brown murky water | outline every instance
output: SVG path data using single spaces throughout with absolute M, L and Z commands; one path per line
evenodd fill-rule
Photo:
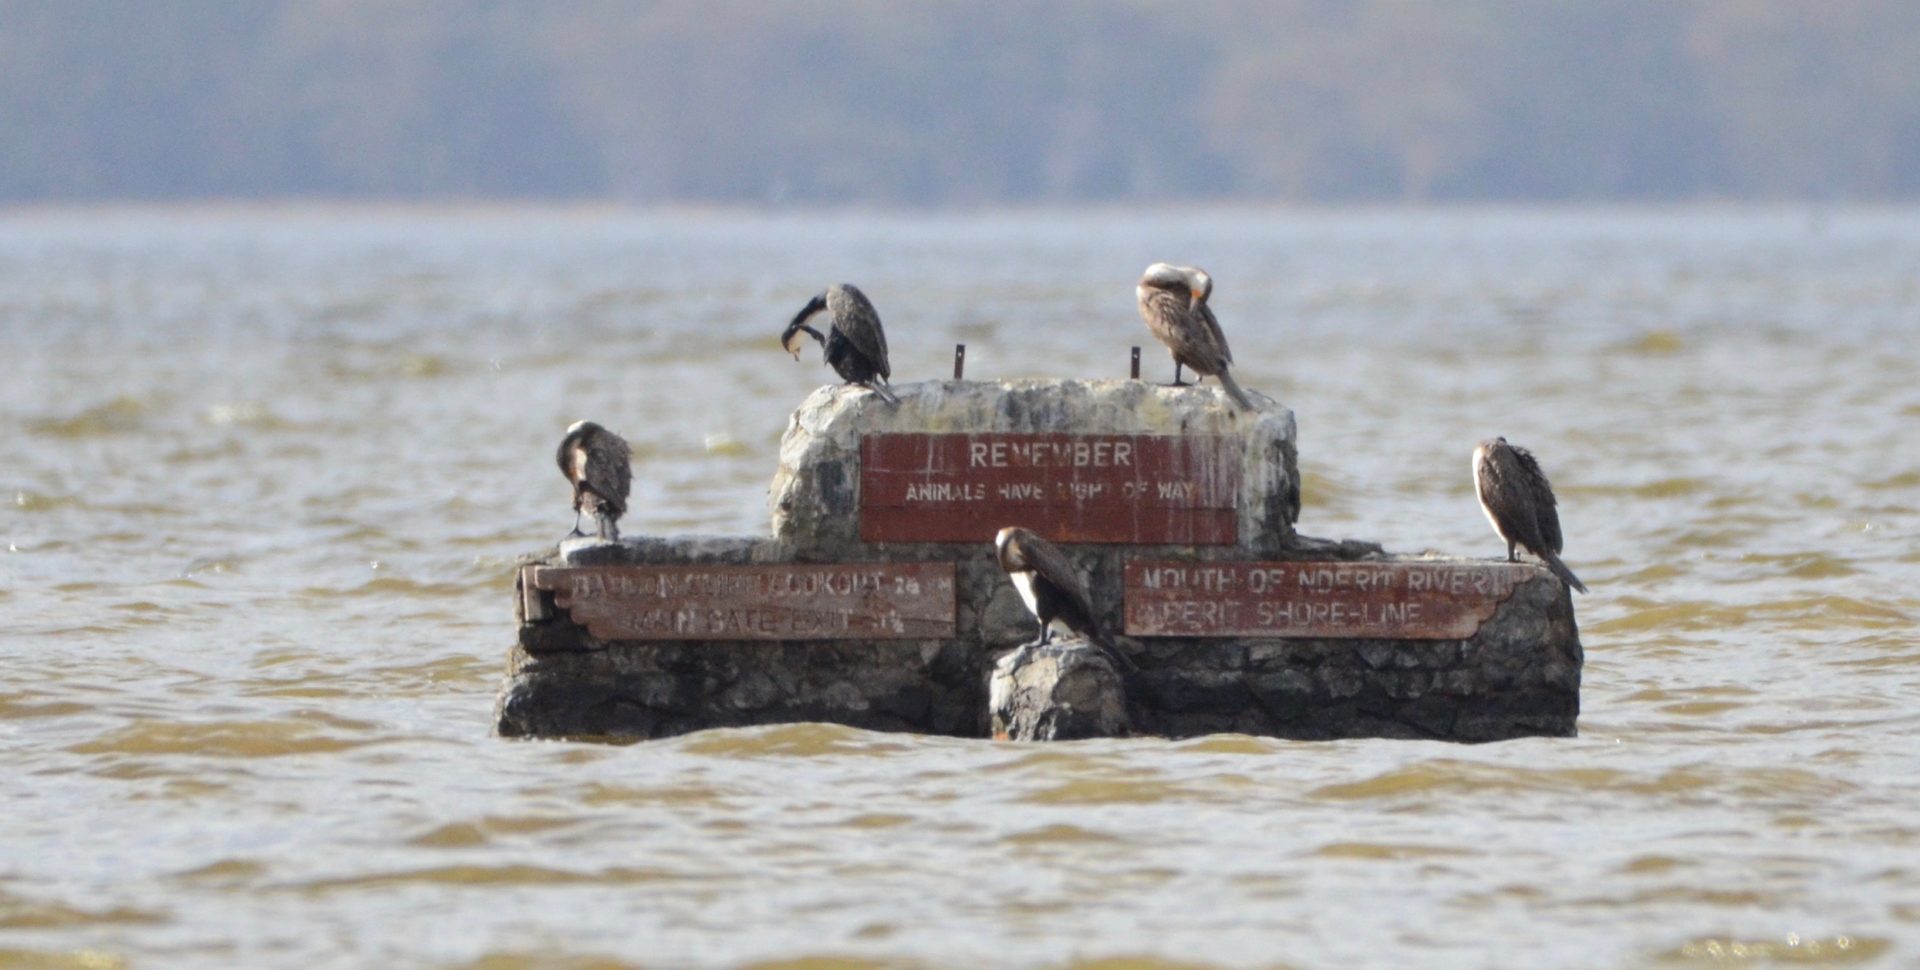
M 1028 966 L 1539 967 L 1920 966 L 1920 213 L 1905 211 L 1040 214 L 968 217 L 621 215 L 513 211 L 19 214 L 0 219 L 0 657 L 0 965 L 41 967 Z M 1022 747 L 795 725 L 627 746 L 498 742 L 487 731 L 510 629 L 508 562 L 557 538 L 572 521 L 550 450 L 568 421 L 589 415 L 628 434 L 639 459 L 634 532 L 755 531 L 786 414 L 827 372 L 779 354 L 774 333 L 826 281 L 860 282 L 886 316 L 900 380 L 947 374 L 953 342 L 969 343 L 969 376 L 1123 375 L 1129 344 L 1146 343 L 1151 378 L 1171 371 L 1132 312 L 1132 280 L 1157 258 L 1205 265 L 1243 377 L 1297 409 L 1308 485 L 1304 532 L 1491 556 L 1503 551 L 1475 508 L 1466 468 L 1473 443 L 1496 432 L 1536 449 L 1559 488 L 1588 659 L 1581 738 L 1466 747 L 1392 741 L 1305 744 L 1239 737 Z

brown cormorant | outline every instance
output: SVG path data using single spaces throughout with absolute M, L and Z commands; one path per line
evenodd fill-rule
M 800 359 L 799 338 L 803 332 L 823 344 L 826 361 L 846 382 L 867 387 L 888 402 L 897 404 L 898 400 L 886 388 L 890 373 L 886 340 L 879 316 L 873 305 L 857 287 L 843 283 L 830 286 L 810 301 L 783 331 L 781 341 L 783 349 Z M 809 318 L 824 310 L 829 314 L 831 323 L 826 336 L 806 324 Z
M 1174 386 L 1181 386 L 1181 367 L 1189 367 L 1201 376 L 1217 376 L 1235 402 L 1252 411 L 1255 406 L 1228 371 L 1233 358 L 1222 330 L 1207 303 L 1213 284 L 1210 276 L 1198 268 L 1156 263 L 1148 267 L 1136 287 L 1139 311 L 1149 330 L 1169 349 L 1176 364 Z
M 585 535 L 580 528 L 580 515 L 584 513 L 595 517 L 599 538 L 614 540 L 619 538 L 617 522 L 626 509 L 631 484 L 630 449 L 628 443 L 618 435 L 591 421 L 578 421 L 569 427 L 556 455 L 558 465 L 573 487 L 573 505 L 577 518 L 569 538 Z
M 1476 493 L 1487 520 L 1507 544 L 1507 561 L 1516 562 L 1515 546 L 1523 547 L 1540 558 L 1552 572 L 1572 588 L 1586 594 L 1587 589 L 1559 557 L 1563 543 L 1554 494 L 1536 459 L 1528 450 L 1509 444 L 1503 436 L 1481 442 L 1472 455 Z
M 998 561 L 1029 610 L 1040 623 L 1039 644 L 1049 643 L 1056 631 L 1083 638 L 1103 652 L 1120 672 L 1136 669 L 1131 660 L 1110 646 L 1093 609 L 1089 592 L 1078 572 L 1060 549 L 1030 530 L 1019 527 L 1005 527 L 996 534 L 995 544 Z

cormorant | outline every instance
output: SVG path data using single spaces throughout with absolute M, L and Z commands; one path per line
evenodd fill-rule
M 617 521 L 625 511 L 631 483 L 631 453 L 628 443 L 618 435 L 591 421 L 578 421 L 569 427 L 556 455 L 558 465 L 573 487 L 573 505 L 577 518 L 569 538 L 585 535 L 579 526 L 582 512 L 595 517 L 599 538 L 618 540 Z
M 873 305 L 857 287 L 843 283 L 830 286 L 807 304 L 781 334 L 781 346 L 799 360 L 799 334 L 808 334 L 823 345 L 827 363 L 848 383 L 867 387 L 889 403 L 899 403 L 886 387 L 890 374 L 886 340 L 879 316 Z M 830 315 L 831 324 L 825 336 L 807 325 L 807 320 L 823 310 Z
M 1039 643 L 1048 644 L 1056 631 L 1082 637 L 1106 654 L 1118 672 L 1138 669 L 1129 659 L 1109 645 L 1096 617 L 1088 590 L 1078 572 L 1060 549 L 1030 530 L 1019 527 L 1005 527 L 996 534 L 995 544 L 998 561 L 1026 605 L 1040 623 Z
M 1586 594 L 1587 588 L 1559 558 L 1563 543 L 1554 494 L 1536 459 L 1528 450 L 1510 445 L 1503 436 L 1480 442 L 1473 455 L 1476 494 L 1483 511 L 1495 530 L 1507 542 L 1507 561 L 1514 562 L 1516 544 L 1539 557 L 1552 572 L 1572 588 Z
M 1176 365 L 1174 386 L 1181 386 L 1181 367 L 1190 367 L 1201 376 L 1217 376 L 1231 397 L 1242 407 L 1253 411 L 1254 405 L 1229 372 L 1232 355 L 1223 332 L 1206 302 L 1212 290 L 1211 276 L 1196 267 L 1173 266 L 1163 262 L 1148 267 L 1136 287 L 1139 312 L 1151 333 L 1170 349 Z

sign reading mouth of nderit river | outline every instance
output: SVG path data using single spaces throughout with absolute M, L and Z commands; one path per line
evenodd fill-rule
M 1529 564 L 1421 562 L 1205 562 L 1129 561 L 1124 569 L 1125 631 L 1130 636 L 1179 637 L 1462 639 L 1471 637 L 1520 583 L 1536 577 L 1539 571 Z
M 1221 435 L 985 433 L 977 434 L 883 434 L 866 436 L 861 442 L 860 538 L 870 542 L 982 542 L 1007 525 L 1024 526 L 1052 539 L 1065 542 L 1206 545 L 1235 543 L 1243 454 L 1241 441 Z

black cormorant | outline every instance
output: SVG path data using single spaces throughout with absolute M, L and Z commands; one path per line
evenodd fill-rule
M 865 386 L 890 403 L 899 403 L 886 387 L 890 374 L 886 340 L 879 316 L 873 305 L 857 287 L 843 283 L 830 286 L 806 305 L 781 334 L 781 346 L 799 360 L 799 336 L 804 333 L 823 344 L 826 362 L 848 383 Z M 824 310 L 829 314 L 831 324 L 825 336 L 806 324 L 810 317 Z
M 558 465 L 573 487 L 573 505 L 577 517 L 570 537 L 581 536 L 580 515 L 584 513 L 595 517 L 599 538 L 618 540 L 617 521 L 625 511 L 631 483 L 630 450 L 628 443 L 618 435 L 591 421 L 578 421 L 569 427 L 556 455 Z
M 1509 444 L 1503 436 L 1480 442 L 1472 456 L 1476 493 L 1483 511 L 1493 528 L 1507 542 L 1507 562 L 1516 561 L 1515 546 L 1523 547 L 1540 558 L 1552 572 L 1572 588 L 1586 594 L 1587 588 L 1559 558 L 1563 543 L 1554 494 L 1536 459 L 1529 451 Z
M 1030 530 L 1019 527 L 1005 527 L 996 534 L 995 544 L 998 561 L 1029 610 L 1040 623 L 1039 643 L 1048 644 L 1056 631 L 1083 638 L 1107 655 L 1119 672 L 1137 669 L 1131 660 L 1111 647 L 1096 617 L 1089 592 L 1078 572 L 1060 549 Z

